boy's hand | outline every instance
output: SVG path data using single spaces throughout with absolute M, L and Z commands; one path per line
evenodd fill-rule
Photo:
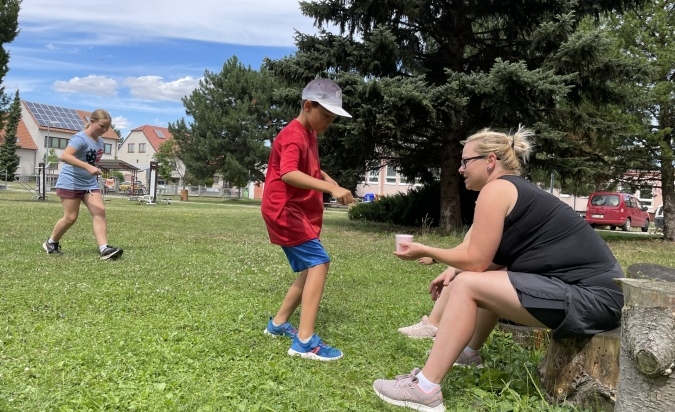
M 430 265 L 436 263 L 432 258 L 428 257 L 422 257 L 417 260 L 419 264 L 424 265 Z
M 352 193 L 347 189 L 337 186 L 330 192 L 332 197 L 336 199 L 339 203 L 345 205 L 353 203 L 354 199 Z

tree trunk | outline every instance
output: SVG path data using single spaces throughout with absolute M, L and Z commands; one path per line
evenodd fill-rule
M 664 227 L 663 229 L 664 239 L 672 242 L 675 241 L 675 168 L 673 165 L 673 153 L 672 149 L 664 149 L 668 152 L 662 155 L 661 180 L 662 195 L 664 210 Z M 662 151 L 666 144 L 668 148 L 672 147 L 672 139 L 669 135 L 664 146 L 662 146 Z
M 460 163 L 462 146 L 458 143 L 461 139 L 453 132 L 449 132 L 446 138 L 443 151 L 440 181 L 441 187 L 440 191 L 441 197 L 440 217 L 439 228 L 448 232 L 454 231 L 463 228 L 462 222 L 459 184 L 463 182 L 458 177 L 458 171 Z
M 603 411 L 610 412 L 614 410 L 616 388 L 619 376 L 620 328 L 592 336 L 552 340 L 548 350 L 539 367 L 540 382 L 549 402 L 559 404 L 566 402 L 582 408 L 590 408 L 596 411 Z
M 669 378 L 675 366 L 675 283 L 643 279 L 621 279 L 625 300 L 623 311 L 619 384 L 615 412 L 658 412 L 675 410 L 675 379 Z

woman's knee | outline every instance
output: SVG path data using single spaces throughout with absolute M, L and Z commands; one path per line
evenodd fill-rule
M 461 272 L 455 276 L 448 286 L 449 286 L 451 291 L 455 293 L 464 293 L 475 288 L 475 276 L 479 276 L 483 273 Z
M 453 293 L 470 296 L 474 301 L 480 301 L 489 296 L 494 297 L 502 294 L 506 295 L 511 291 L 510 282 L 506 273 L 502 276 L 497 272 L 462 272 L 455 277 L 450 283 L 451 288 L 450 293 Z

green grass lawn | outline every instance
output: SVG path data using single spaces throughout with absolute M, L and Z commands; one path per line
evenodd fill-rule
M 288 339 L 273 339 L 261 334 L 269 317 L 274 314 L 294 277 L 280 248 L 269 243 L 259 208 L 254 202 L 174 202 L 170 205 L 147 206 L 115 197 L 106 202 L 110 244 L 125 248 L 122 259 L 112 262 L 100 262 L 88 212 L 82 207 L 80 219 L 62 240 L 63 256 L 47 256 L 41 247 L 63 211 L 57 197 L 45 202 L 30 201 L 27 193 L 0 190 L 0 411 L 398 411 L 378 399 L 371 388 L 374 379 L 405 373 L 423 364 L 431 342 L 410 340 L 395 329 L 418 321 L 433 305 L 426 292 L 429 281 L 443 269 L 439 266 L 422 267 L 393 257 L 394 234 L 408 229 L 349 221 L 344 210 L 327 210 L 322 240 L 333 260 L 315 330 L 326 342 L 345 351 L 344 359 L 334 362 L 316 362 L 287 356 Z M 495 334 L 483 351 L 489 367 L 482 370 L 452 370 L 442 385 L 447 409 L 453 411 L 569 411 L 573 408 L 553 408 L 544 403 L 534 382 L 540 353 L 525 351 L 503 334 Z M 627 237 L 618 233 L 605 235 L 624 268 L 633 262 L 651 262 L 672 265 L 668 244 L 648 236 Z M 451 248 L 461 238 L 427 232 L 415 233 L 417 241 Z M 297 325 L 297 314 L 290 320 Z

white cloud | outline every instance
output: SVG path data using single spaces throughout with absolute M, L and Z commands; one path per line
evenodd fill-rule
M 121 131 L 130 129 L 131 124 L 129 120 L 123 116 L 113 116 L 112 122 L 111 122 L 115 127 Z
M 180 101 L 181 98 L 191 93 L 194 89 L 198 87 L 199 80 L 189 76 L 170 82 L 165 82 L 161 76 L 144 76 L 136 78 L 129 78 L 123 83 L 130 87 L 130 94 L 135 97 L 155 101 Z
M 80 93 L 107 96 L 115 96 L 117 93 L 117 81 L 103 76 L 91 75 L 83 78 L 75 77 L 67 81 L 55 81 L 53 85 L 53 89 L 58 92 L 65 93 Z
M 30 24 L 48 24 L 51 32 L 61 27 L 71 30 L 78 24 L 88 25 L 95 23 L 98 40 L 113 44 L 146 38 L 177 38 L 246 45 L 294 46 L 294 29 L 304 33 L 314 33 L 313 20 L 301 14 L 298 0 L 197 0 L 190 2 L 179 0 L 167 0 L 160 2 L 129 0 L 117 0 L 112 7 L 108 0 L 31 0 L 22 2 L 20 23 L 30 30 Z M 92 38 L 81 39 L 88 44 L 93 44 Z
M 15 90 L 19 90 L 21 95 L 25 93 L 42 90 L 43 86 L 43 81 L 39 79 L 23 77 L 18 78 L 10 79 L 2 83 L 5 88 L 5 93 L 13 94 Z

